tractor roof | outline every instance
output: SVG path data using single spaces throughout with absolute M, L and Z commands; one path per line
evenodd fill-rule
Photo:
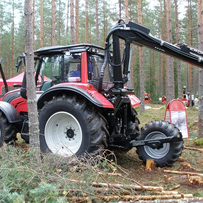
M 88 51 L 92 51 L 96 52 L 98 50 L 102 51 L 106 50 L 102 47 L 90 44 L 73 44 L 75 45 L 61 46 L 54 46 L 44 47 L 39 49 L 34 52 L 35 55 L 53 54 L 58 53 L 62 53 L 70 51 L 71 52 L 77 52 Z

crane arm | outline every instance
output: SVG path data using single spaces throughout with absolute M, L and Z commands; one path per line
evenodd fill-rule
M 187 45 L 182 43 L 174 45 L 162 40 L 155 37 L 150 34 L 150 29 L 140 25 L 133 22 L 129 22 L 128 24 L 122 24 L 121 25 L 120 20 L 117 26 L 116 26 L 111 30 L 107 36 L 106 41 L 106 45 L 108 46 L 111 35 L 117 36 L 122 39 L 125 40 L 126 44 L 131 43 L 135 44 L 139 46 L 144 46 L 152 49 L 159 52 L 175 57 L 193 65 L 196 66 L 203 68 L 203 52 Z

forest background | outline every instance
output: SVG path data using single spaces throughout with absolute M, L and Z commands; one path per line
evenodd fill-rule
M 109 31 L 117 22 L 119 18 L 126 19 L 125 0 L 115 0 L 110 2 L 106 0 L 79 0 L 33 0 L 34 14 L 34 42 L 33 46 L 35 50 L 43 46 L 58 45 L 67 45 L 75 43 L 85 43 L 96 44 L 100 46 L 104 46 L 105 38 Z M 14 67 L 17 56 L 22 55 L 25 46 L 24 41 L 25 34 L 24 21 L 24 1 L 20 0 L 11 1 L 7 0 L 0 1 L 0 58 L 3 58 L 2 64 L 7 79 L 19 74 Z M 198 47 L 197 0 L 171 0 L 171 22 L 172 44 L 177 43 L 176 24 L 178 20 L 180 41 L 196 48 Z M 157 52 L 144 48 L 144 91 L 150 94 L 153 102 L 158 102 L 159 97 L 166 95 L 166 73 L 167 61 L 166 57 Z M 167 21 L 166 15 L 168 10 L 166 0 L 156 0 L 152 1 L 146 0 L 141 0 L 141 5 L 142 25 L 151 29 L 151 34 L 163 40 L 167 41 L 167 35 L 166 31 Z M 199 79 L 198 68 L 194 68 L 182 61 L 180 65 L 181 83 L 179 87 L 186 86 L 188 91 L 198 97 L 198 91 Z M 135 45 L 133 49 L 131 68 L 133 74 L 131 86 L 135 89 L 136 96 L 140 97 L 140 66 L 138 49 Z M 128 17 L 130 21 L 138 23 L 138 0 L 128 0 Z M 175 99 L 178 97 L 178 79 L 177 60 L 173 60 L 174 76 Z M 175 12 L 176 8 L 178 11 L 178 18 L 176 20 Z

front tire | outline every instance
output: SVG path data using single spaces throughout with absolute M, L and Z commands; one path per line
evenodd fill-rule
M 154 149 L 146 145 L 147 146 L 141 146 L 137 147 L 137 152 L 139 156 L 139 157 L 145 164 L 148 159 L 153 159 L 154 161 L 158 167 L 170 166 L 175 162 L 177 161 L 181 154 L 183 149 L 183 141 L 177 141 L 179 142 L 175 142 L 163 143 L 163 146 L 159 149 Z M 175 125 L 166 121 L 152 121 L 144 126 L 141 130 L 141 134 L 139 138 L 139 140 L 151 139 L 155 139 L 159 140 L 160 138 L 164 138 L 180 134 L 180 133 L 179 129 L 175 127 Z
M 16 133 L 12 126 L 8 121 L 8 120 L 4 114 L 0 111 L 0 147 L 4 146 L 3 145 L 3 142 L 10 143 L 16 140 Z
M 46 153 L 49 152 L 67 157 L 69 157 L 73 155 L 80 156 L 85 152 L 91 155 L 95 155 L 99 153 L 99 151 L 105 147 L 107 131 L 105 126 L 106 124 L 103 118 L 93 105 L 92 106 L 88 105 L 87 101 L 81 97 L 71 96 L 67 97 L 57 97 L 45 104 L 41 111 L 39 115 L 40 141 L 40 145 L 42 152 Z

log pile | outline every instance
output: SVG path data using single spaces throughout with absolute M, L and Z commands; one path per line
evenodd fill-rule
M 115 201 L 141 201 L 139 200 L 147 201 L 151 200 L 151 201 L 159 199 L 159 200 L 184 199 L 193 198 L 193 194 L 181 194 L 176 191 L 166 191 L 161 187 L 152 186 L 148 186 L 133 184 L 115 184 L 99 182 L 92 182 L 91 184 L 92 194 L 87 193 L 83 191 L 77 190 L 71 191 L 67 191 L 67 194 L 73 194 L 74 191 L 74 194 L 76 195 L 67 196 L 68 201 L 83 202 L 92 202 L 89 196 L 91 196 L 94 201 L 98 200 L 102 201 L 106 201 L 106 202 L 114 200 Z M 74 179 L 70 179 L 69 181 L 78 185 L 87 185 L 89 184 L 85 181 L 79 181 Z M 77 195 L 79 193 L 83 195 L 82 197 Z M 142 194 L 146 192 L 146 195 Z M 140 192 L 141 194 L 138 193 Z
M 113 163 L 106 159 L 107 164 L 112 172 L 105 172 L 100 170 L 96 167 L 92 167 L 92 165 L 84 164 L 84 162 L 77 165 L 76 170 L 74 167 L 74 171 L 80 171 L 77 167 L 81 168 L 81 164 L 87 171 L 92 171 L 92 175 L 97 174 L 95 179 L 91 179 L 88 175 L 87 179 L 76 177 L 68 179 L 69 183 L 71 189 L 67 189 L 66 191 L 63 191 L 63 195 L 67 198 L 67 201 L 74 202 L 109 202 L 111 201 L 116 202 L 120 201 L 125 202 L 141 202 L 154 203 L 158 201 L 160 202 L 167 203 L 171 202 L 175 203 L 182 202 L 186 203 L 189 202 L 197 202 L 195 203 L 203 202 L 203 198 L 197 198 L 190 194 L 186 194 L 176 191 L 174 191 L 181 186 L 177 184 L 167 190 L 160 186 L 149 186 L 143 185 L 127 177 L 129 174 L 126 172 L 116 164 L 111 165 Z M 165 182 L 171 183 L 169 182 L 174 179 L 178 176 L 184 175 L 185 180 L 188 179 L 189 183 L 194 184 L 203 184 L 203 174 L 199 170 L 192 168 L 188 163 L 182 163 L 180 167 L 177 171 L 167 170 L 163 170 L 161 171 L 167 174 L 177 174 L 177 175 L 169 177 L 165 174 Z M 149 172 L 149 173 L 155 170 L 154 168 L 155 164 L 154 164 L 153 160 L 148 160 L 146 164 L 145 170 Z M 108 178 L 112 176 L 112 180 L 115 180 L 115 183 L 110 183 Z M 127 184 L 121 184 L 118 179 L 123 179 L 122 183 L 129 183 Z M 118 168 L 121 173 L 116 173 Z M 72 184 L 75 187 L 71 187 Z

